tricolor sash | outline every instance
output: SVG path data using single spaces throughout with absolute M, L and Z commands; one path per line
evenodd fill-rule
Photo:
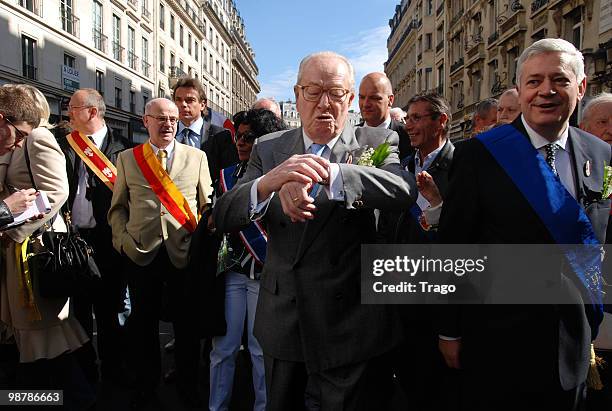
M 117 171 L 115 166 L 112 163 L 97 147 L 87 136 L 75 130 L 66 136 L 67 140 L 73 149 L 90 170 L 94 172 L 97 177 L 112 191 L 115 183 Z
M 241 240 L 248 251 L 258 263 L 262 265 L 265 262 L 267 246 L 267 234 L 259 222 L 255 221 L 252 221 L 249 226 L 238 233 Z M 221 170 L 220 175 L 220 181 L 221 189 L 223 193 L 232 189 L 237 182 L 236 171 L 238 165 L 234 165 Z
M 188 202 L 176 186 L 166 171 L 162 167 L 150 144 L 148 142 L 135 147 L 133 151 L 135 159 L 145 178 L 161 202 L 172 216 L 187 230 L 192 233 L 196 230 L 197 222 L 190 208 Z
M 580 205 L 569 193 L 541 155 L 524 135 L 511 125 L 505 125 L 476 136 L 508 175 L 539 217 L 557 244 L 561 247 L 568 262 L 583 286 L 590 301 L 584 305 L 591 328 L 593 337 L 597 335 L 597 331 L 603 317 L 601 263 L 601 245 L 596 237 L 589 219 Z

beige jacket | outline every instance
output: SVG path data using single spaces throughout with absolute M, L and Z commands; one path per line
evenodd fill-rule
M 118 252 L 124 252 L 136 265 L 145 266 L 153 261 L 160 247 L 164 243 L 172 264 L 178 268 L 184 268 L 188 263 L 191 234 L 177 222 L 175 218 L 167 211 L 151 188 L 137 164 L 132 148 L 120 153 L 117 162 L 117 177 L 107 218 L 112 229 L 113 245 Z M 206 154 L 202 151 L 177 142 L 169 175 L 187 201 L 192 212 L 197 218 L 198 210 L 207 203 L 212 190 Z

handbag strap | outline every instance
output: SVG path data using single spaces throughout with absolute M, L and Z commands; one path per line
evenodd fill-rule
M 32 186 L 37 192 L 39 190 L 38 189 L 34 180 L 31 168 L 30 160 L 28 150 L 28 142 L 26 139 L 24 146 L 23 145 L 24 155 L 28 172 Z

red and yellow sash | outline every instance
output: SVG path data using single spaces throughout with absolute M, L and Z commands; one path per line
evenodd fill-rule
M 116 179 L 117 171 L 115 166 L 111 162 L 96 146 L 87 136 L 75 130 L 70 134 L 66 136 L 69 143 L 76 153 L 91 171 L 93 171 L 98 178 L 110 189 L 113 190 L 114 184 Z
M 161 202 L 172 216 L 187 230 L 192 233 L 196 230 L 197 222 L 192 212 L 187 201 L 172 180 L 166 171 L 162 167 L 150 144 L 148 142 L 135 147 L 133 151 L 135 159 L 145 178 L 150 184 L 152 189 Z

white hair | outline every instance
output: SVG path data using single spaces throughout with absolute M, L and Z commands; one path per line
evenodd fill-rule
M 161 97 L 163 98 L 156 98 L 148 101 L 146 105 L 145 104 L 145 109 L 144 111 L 145 115 L 150 113 L 150 109 L 152 105 L 158 103 L 162 101 L 166 101 L 167 102 L 176 109 L 177 113 L 178 112 L 178 108 L 175 103 L 171 100 Z
M 570 68 L 575 75 L 579 84 L 586 76 L 584 69 L 584 58 L 581 52 L 571 43 L 563 39 L 557 38 L 546 38 L 537 41 L 523 51 L 517 63 L 517 83 L 520 84 L 520 80 L 523 65 L 530 57 L 544 53 L 557 52 L 561 53 L 561 62 Z
M 272 98 L 261 98 L 256 100 L 252 107 L 254 109 L 266 109 L 273 112 L 277 117 L 281 118 L 281 110 L 278 102 L 277 102 Z
M 325 57 L 330 57 L 337 58 L 343 61 L 348 69 L 349 79 L 349 88 L 352 90 L 355 84 L 355 79 L 354 70 L 352 65 L 347 58 L 337 53 L 330 51 L 323 51 L 319 52 L 312 53 L 303 58 L 301 62 L 300 62 L 297 79 L 297 83 L 300 84 L 304 68 L 310 60 L 314 58 Z
M 588 124 L 591 113 L 594 109 L 604 104 L 612 103 L 612 93 L 603 92 L 596 97 L 591 99 L 585 106 L 583 110 L 582 122 Z
M 404 117 L 408 114 L 407 113 L 399 107 L 393 107 L 392 109 L 391 107 L 390 113 L 391 115 L 395 114 L 398 115 L 403 118 Z

